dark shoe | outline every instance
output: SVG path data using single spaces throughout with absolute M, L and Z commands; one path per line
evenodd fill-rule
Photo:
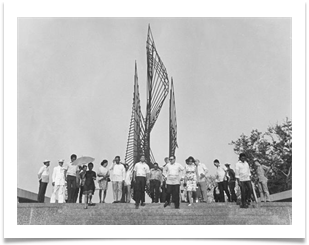
M 175 207 L 175 209 L 180 209 L 180 207 Z
M 135 209 L 138 209 L 139 208 L 139 204 L 137 202 L 135 205 Z
M 145 203 L 141 203 L 141 206 L 145 206 Z
M 248 205 L 244 204 L 246 205 L 240 205 L 240 208 L 248 208 Z
M 164 203 L 164 208 L 168 206 L 169 205 L 171 205 L 167 202 Z

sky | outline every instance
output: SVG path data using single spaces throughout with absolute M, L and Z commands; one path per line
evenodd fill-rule
M 286 117 L 292 119 L 292 109 L 291 50 L 292 39 L 290 18 L 18 18 L 18 187 L 34 192 L 38 191 L 37 173 L 45 158 L 51 160 L 51 170 L 58 165 L 58 159 L 65 159 L 65 163 L 69 163 L 71 154 L 95 157 L 94 170 L 98 169 L 100 162 L 106 158 L 110 163 L 117 154 L 124 160 L 132 107 L 134 75 L 134 64 L 137 63 L 142 110 L 145 116 L 146 104 L 146 43 L 148 24 L 150 24 L 157 50 L 167 70 L 169 78 L 173 77 L 175 91 L 178 131 L 178 146 L 176 153 L 177 161 L 182 164 L 189 155 L 197 158 L 208 167 L 210 175 L 214 173 L 213 159 L 219 159 L 221 163 L 230 162 L 234 168 L 238 157 L 229 143 L 243 134 L 249 135 L 254 128 L 264 132 L 268 126 L 283 122 Z M 168 99 L 167 97 L 151 135 L 151 148 L 157 162 L 161 165 L 168 152 Z M 49 184 L 45 195 L 50 196 L 53 187 Z M 108 200 L 111 201 L 111 184 L 108 193 Z

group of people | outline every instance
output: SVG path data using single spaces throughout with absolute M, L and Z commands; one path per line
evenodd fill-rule
M 214 160 L 214 164 L 217 168 L 216 173 L 216 179 L 217 185 L 214 189 L 214 198 L 216 202 L 225 202 L 225 194 L 227 197 L 229 202 L 237 202 L 237 197 L 235 191 L 236 182 L 240 189 L 241 199 L 241 208 L 248 208 L 252 200 L 256 200 L 257 198 L 255 191 L 254 185 L 252 181 L 251 170 L 247 161 L 246 160 L 246 156 L 243 152 L 239 156 L 239 160 L 236 164 L 235 168 L 235 172 L 230 168 L 230 164 L 226 163 L 224 168 L 220 163 L 218 159 Z M 254 159 L 254 166 L 256 169 L 258 185 L 258 189 L 260 194 L 261 202 L 270 202 L 270 196 L 267 184 L 268 180 L 266 176 L 270 168 L 264 165 L 262 165 L 258 159 Z
M 85 209 L 89 205 L 93 205 L 92 198 L 96 188 L 95 180 L 98 184 L 99 194 L 99 202 L 104 204 L 108 188 L 108 183 L 112 181 L 114 203 L 124 202 L 129 204 L 132 198 L 135 202 L 135 207 L 145 206 L 145 191 L 147 191 L 151 198 L 153 203 L 163 202 L 165 208 L 173 202 L 177 210 L 180 206 L 180 201 L 186 201 L 190 207 L 199 196 L 201 202 L 207 202 L 208 193 L 210 190 L 206 176 L 208 172 L 207 166 L 191 156 L 185 160 L 186 166 L 176 162 L 176 156 L 165 157 L 165 165 L 160 167 L 158 163 L 154 163 L 152 168 L 146 163 L 145 156 L 141 156 L 140 161 L 134 165 L 131 171 L 128 164 L 120 162 L 120 157 L 117 155 L 113 161 L 112 167 L 108 168 L 108 160 L 103 160 L 97 172 L 93 171 L 94 164 L 91 162 L 86 165 L 79 166 L 73 163 L 77 158 L 76 154 L 71 154 L 71 161 L 67 166 L 63 166 L 65 160 L 59 160 L 59 165 L 53 169 L 52 178 L 53 191 L 50 202 L 66 203 L 76 203 L 79 195 L 79 203 L 82 203 L 82 196 L 84 195 Z M 241 196 L 241 208 L 248 208 L 253 193 L 252 191 L 251 172 L 245 154 L 241 153 L 236 164 L 235 173 L 228 162 L 225 167 L 220 164 L 219 160 L 214 160 L 216 171 L 215 177 L 216 181 L 213 196 L 216 202 L 225 202 L 225 194 L 229 202 L 237 202 L 237 196 L 235 192 L 236 182 L 240 188 Z M 260 164 L 258 160 L 254 161 L 256 167 L 259 180 L 259 190 L 262 201 L 270 201 L 265 174 L 268 170 L 266 166 Z M 40 168 L 38 175 L 39 181 L 39 187 L 38 202 L 44 202 L 46 188 L 49 181 L 49 160 L 44 160 L 44 166 Z
M 95 186 L 96 174 L 93 170 L 94 164 L 90 162 L 88 165 L 79 166 L 74 164 L 74 162 L 77 158 L 76 154 L 71 154 L 71 162 L 66 166 L 64 166 L 64 160 L 59 160 L 57 165 L 53 170 L 52 177 L 52 181 L 53 191 L 50 200 L 51 203 L 55 203 L 57 199 L 58 203 L 76 203 L 79 195 L 79 202 L 82 203 L 82 198 L 83 194 L 85 197 L 86 209 L 88 206 L 88 204 L 92 205 L 92 196 L 95 190 Z M 38 202 L 44 202 L 46 189 L 49 182 L 49 169 L 50 161 L 46 160 L 42 163 L 45 165 L 40 168 L 38 173 L 39 185 Z

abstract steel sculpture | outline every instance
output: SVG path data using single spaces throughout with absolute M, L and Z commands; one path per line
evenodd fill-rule
M 146 47 L 147 51 L 147 94 L 146 117 L 144 118 L 141 111 L 138 80 L 137 69 L 137 65 L 135 61 L 134 90 L 132 111 L 128 137 L 125 161 L 129 166 L 131 171 L 135 163 L 139 162 L 141 154 L 145 156 L 147 163 L 151 169 L 155 160 L 150 147 L 150 134 L 158 117 L 164 102 L 169 92 L 169 81 L 167 71 L 156 49 L 150 27 L 148 25 L 148 31 Z M 176 116 L 174 94 L 173 88 L 172 86 L 171 94 L 173 102 L 170 102 L 172 107 L 170 110 L 170 130 L 173 131 L 170 135 L 170 145 L 171 143 L 170 152 L 174 152 L 177 145 L 177 131 Z
M 170 98 L 169 113 L 169 156 L 174 156 L 175 154 L 176 147 L 178 147 L 177 140 L 177 130 L 176 111 L 175 98 L 173 82 L 173 78 L 172 77 L 171 82 Z

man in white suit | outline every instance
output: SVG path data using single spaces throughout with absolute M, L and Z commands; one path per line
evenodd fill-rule
M 63 166 L 64 160 L 59 160 L 59 164 L 58 166 L 54 168 L 52 176 L 53 193 L 52 194 L 50 203 L 55 203 L 56 199 L 58 200 L 58 203 L 64 203 L 64 195 L 65 177 L 65 169 Z

